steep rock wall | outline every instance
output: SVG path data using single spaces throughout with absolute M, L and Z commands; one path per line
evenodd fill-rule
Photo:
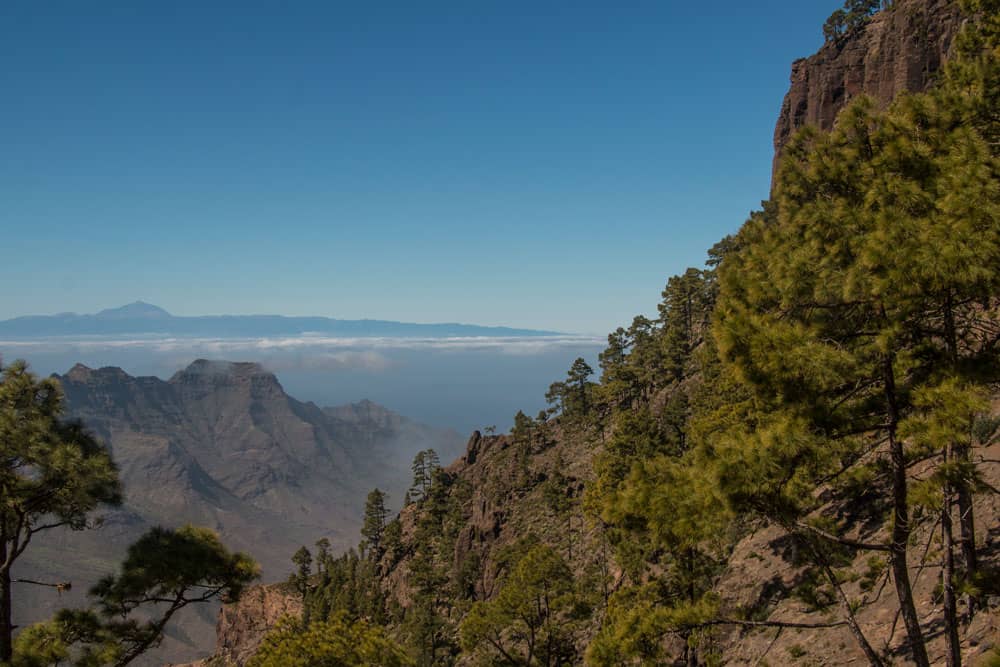
M 926 90 L 933 82 L 947 55 L 963 19 L 956 0 L 897 0 L 895 6 L 876 15 L 863 27 L 835 42 L 827 42 L 815 55 L 795 61 L 792 65 L 790 88 L 784 99 L 774 133 L 775 170 L 784 146 L 797 129 L 810 124 L 826 131 L 832 128 L 837 114 L 852 98 L 866 93 L 885 105 L 902 92 Z

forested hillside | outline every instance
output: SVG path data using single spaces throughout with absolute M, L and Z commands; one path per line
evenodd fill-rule
M 597 370 L 580 358 L 548 392 L 550 409 L 532 418 L 519 412 L 509 435 L 473 434 L 463 459 L 443 468 L 426 452 L 415 461 L 413 486 L 400 516 L 389 520 L 380 494 L 369 494 L 360 547 L 335 557 L 324 542 L 294 554 L 296 571 L 284 588 L 266 594 L 302 602 L 302 613 L 259 641 L 267 627 L 233 642 L 239 608 L 223 612 L 218 663 L 315 664 L 324 656 L 347 655 L 343 664 L 491 665 L 996 664 L 1000 583 L 1000 443 L 1000 143 L 1000 2 L 965 0 L 964 25 L 933 88 L 882 104 L 861 94 L 845 104 L 830 132 L 804 126 L 784 146 L 770 199 L 733 235 L 713 246 L 704 265 L 668 279 L 655 320 L 641 316 L 611 334 Z M 880 3 L 847 3 L 828 37 L 838 41 L 863 32 Z M 906 11 L 918 2 L 899 2 L 880 11 Z M 357 637 L 346 646 L 323 638 Z

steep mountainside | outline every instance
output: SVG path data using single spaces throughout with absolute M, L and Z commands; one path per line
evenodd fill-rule
M 775 167 L 786 142 L 796 130 L 806 125 L 813 125 L 825 130 L 831 129 L 837 114 L 849 100 L 861 94 L 869 95 L 885 104 L 904 91 L 924 91 L 931 85 L 948 54 L 953 40 L 962 22 L 962 17 L 955 0 L 898 0 L 892 9 L 875 15 L 862 27 L 836 40 L 828 41 L 815 55 L 795 61 L 792 66 L 790 88 L 784 99 L 774 133 Z
M 376 486 L 389 491 L 391 502 L 400 503 L 414 452 L 435 447 L 445 456 L 454 456 L 462 445 L 458 434 L 416 423 L 370 402 L 328 409 L 287 396 L 275 376 L 255 364 L 198 360 L 166 381 L 153 377 L 133 377 L 117 368 L 90 369 L 79 364 L 60 378 L 70 417 L 80 419 L 111 448 L 126 490 L 126 506 L 109 514 L 102 529 L 59 535 L 34 548 L 18 575 L 74 583 L 74 599 L 121 557 L 127 545 L 151 525 L 175 526 L 190 522 L 217 530 L 229 547 L 252 554 L 262 564 L 264 581 L 284 577 L 291 554 L 299 546 L 326 536 L 337 549 L 356 543 L 365 493 Z M 181 624 L 175 637 L 188 648 L 173 646 L 167 654 L 181 658 L 211 646 L 209 619 Z M 27 608 L 18 603 L 19 623 L 36 619 L 68 601 L 30 587 L 22 593 L 35 596 Z
M 585 512 L 585 486 L 594 480 L 593 462 L 604 450 L 600 437 L 574 430 L 565 431 L 552 421 L 548 429 L 528 442 L 505 436 L 471 435 L 465 455 L 444 470 L 442 478 L 455 519 L 441 531 L 453 533 L 434 562 L 446 581 L 462 580 L 462 571 L 472 569 L 473 576 L 462 581 L 463 594 L 477 600 L 495 597 L 510 569 L 510 552 L 526 540 L 540 539 L 558 552 L 597 607 L 625 584 L 629 576 L 616 561 L 608 533 Z M 762 522 L 745 530 L 726 563 L 717 585 L 722 607 L 731 617 L 749 613 L 751 621 L 802 624 L 803 628 L 721 627 L 711 638 L 715 653 L 725 656 L 727 665 L 827 665 L 864 664 L 864 658 L 846 627 L 826 627 L 834 614 L 829 607 L 815 608 L 808 602 L 813 586 L 808 568 L 791 564 L 794 545 L 781 530 Z M 244 665 L 266 632 L 285 613 L 294 613 L 301 597 L 285 584 L 255 588 L 250 596 L 224 609 L 217 626 L 217 653 L 211 666 Z M 413 504 L 400 513 L 402 546 L 382 558 L 378 566 L 378 585 L 390 608 L 414 609 L 422 575 L 420 525 L 429 516 L 427 507 Z M 897 616 L 895 602 L 883 579 L 874 590 L 861 576 L 844 585 L 850 596 L 867 601 L 859 618 L 868 633 L 905 665 L 904 636 Z M 925 526 L 916 537 L 912 567 L 920 615 L 930 621 L 941 611 L 933 596 L 941 576 L 931 526 Z M 990 597 L 987 608 L 962 633 L 966 656 L 984 656 L 1000 630 L 1000 598 Z M 980 555 L 985 566 L 1000 567 L 1000 539 L 994 521 L 1000 514 L 1000 495 L 979 495 L 973 509 L 984 521 Z M 851 538 L 872 542 L 884 536 L 885 525 L 866 522 L 864 509 L 839 507 L 836 512 L 855 515 Z M 596 617 L 574 628 L 572 637 L 580 656 L 599 628 Z M 928 642 L 933 664 L 943 664 L 944 642 L 939 632 Z M 457 625 L 469 607 L 451 603 L 440 612 Z M 983 481 L 1000 489 L 1000 468 L 992 467 Z M 1000 459 L 1000 442 L 980 452 L 985 459 Z M 865 573 L 868 555 L 859 555 L 852 567 Z M 470 655 L 462 655 L 455 665 L 479 664 Z M 437 664 L 452 664 L 443 650 Z M 681 641 L 674 639 L 673 652 L 681 654 Z M 553 503 L 554 489 L 567 502 Z M 395 631 L 404 637 L 406 621 Z
M 296 589 L 271 586 L 226 610 L 219 623 L 219 653 L 210 664 L 243 664 L 263 635 L 261 619 L 300 600 L 311 620 L 337 612 L 384 625 L 421 665 L 526 664 L 591 664 L 770 665 L 910 664 L 926 649 L 929 664 L 945 664 L 948 645 L 946 604 L 951 583 L 962 586 L 962 622 L 950 626 L 961 664 L 984 664 L 1000 633 L 998 501 L 1000 444 L 995 358 L 997 293 L 994 281 L 960 315 L 977 330 L 951 349 L 980 373 L 975 381 L 989 401 L 958 404 L 955 431 L 920 431 L 941 427 L 937 403 L 914 403 L 894 382 L 917 382 L 931 372 L 958 373 L 935 363 L 944 335 L 934 334 L 939 311 L 931 295 L 909 322 L 923 358 L 897 375 L 893 359 L 878 351 L 873 375 L 850 376 L 862 367 L 853 338 L 878 337 L 888 311 L 911 299 L 888 288 L 873 298 L 882 309 L 869 318 L 865 300 L 843 302 L 838 288 L 803 287 L 806 317 L 792 307 L 775 314 L 832 333 L 823 341 L 760 327 L 734 318 L 744 290 L 779 295 L 798 305 L 796 290 L 776 281 L 746 284 L 727 256 L 760 267 L 782 259 L 750 253 L 768 232 L 790 234 L 785 254 L 804 244 L 774 212 L 794 201 L 780 191 L 738 234 L 712 248 L 707 266 L 670 278 L 655 322 L 641 316 L 609 336 L 599 384 L 588 382 L 590 370 L 582 359 L 549 391 L 557 407 L 533 420 L 519 413 L 510 436 L 472 436 L 463 457 L 435 474 L 429 486 L 415 479 L 416 499 L 363 552 L 325 561 Z M 901 92 L 925 90 L 935 77 L 963 20 L 954 1 L 899 0 L 796 65 L 775 135 L 776 154 L 797 128 L 810 124 L 828 131 L 847 100 L 864 92 L 886 104 Z M 757 367 L 720 348 L 756 334 L 747 357 L 763 359 Z M 997 220 L 995 216 L 962 241 L 981 245 Z M 827 393 L 815 403 L 804 399 L 816 375 Z M 944 576 L 960 549 L 943 543 L 961 536 L 961 567 Z M 809 242 L 826 230 L 824 217 L 803 234 Z M 902 218 L 941 231 L 946 221 Z M 836 329 L 854 316 L 863 322 L 843 335 Z M 849 3 L 847 9 L 873 12 L 878 3 Z M 911 172 L 883 161 L 907 184 Z M 949 322 L 957 311 L 949 300 L 940 310 Z M 911 419 L 900 437 L 899 405 Z M 842 209 L 871 224 L 852 202 Z M 883 239 L 860 224 L 852 234 Z M 816 362 L 827 344 L 834 363 Z M 948 460 L 960 449 L 967 458 L 957 466 Z M 900 263 L 919 274 L 909 253 Z M 816 188 L 820 198 L 839 188 Z

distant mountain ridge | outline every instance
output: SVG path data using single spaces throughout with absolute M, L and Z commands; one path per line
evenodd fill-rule
M 506 327 L 484 326 L 456 323 L 411 323 L 374 319 L 346 320 L 315 316 L 241 315 L 176 316 L 153 304 L 138 301 L 116 308 L 103 310 L 95 314 L 62 313 L 54 315 L 23 316 L 0 321 L 0 336 L 20 338 L 74 336 L 155 335 L 245 337 L 249 338 L 282 335 L 317 335 L 355 337 L 473 337 L 477 336 L 524 337 L 559 335 L 560 332 Z
M 107 514 L 100 530 L 61 533 L 39 541 L 18 567 L 18 576 L 47 581 L 72 581 L 73 591 L 59 598 L 38 587 L 26 588 L 15 612 L 19 625 L 49 616 L 55 607 L 82 601 L 82 593 L 121 559 L 127 546 L 152 525 L 178 526 L 189 522 L 216 530 L 229 547 L 250 553 L 262 564 L 265 582 L 283 577 L 294 549 L 326 536 L 337 550 L 357 543 L 366 492 L 376 486 L 389 493 L 389 505 L 398 509 L 411 476 L 409 468 L 415 452 L 434 447 L 446 461 L 460 453 L 465 440 L 458 433 L 421 424 L 367 400 L 345 406 L 326 408 L 288 396 L 275 376 L 256 363 L 199 359 L 166 380 L 151 376 L 133 376 L 116 367 L 93 369 L 79 363 L 58 378 L 65 394 L 66 417 L 80 420 L 110 448 L 125 487 L 125 505 Z M 190 659 L 211 647 L 212 609 L 184 616 L 158 658 Z

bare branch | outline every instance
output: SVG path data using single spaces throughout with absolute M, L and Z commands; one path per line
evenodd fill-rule
M 799 528 L 813 533 L 830 541 L 857 549 L 866 550 L 884 551 L 887 552 L 891 550 L 890 546 L 877 543 L 869 543 L 852 540 L 840 537 L 802 521 L 797 521 L 793 524 Z

